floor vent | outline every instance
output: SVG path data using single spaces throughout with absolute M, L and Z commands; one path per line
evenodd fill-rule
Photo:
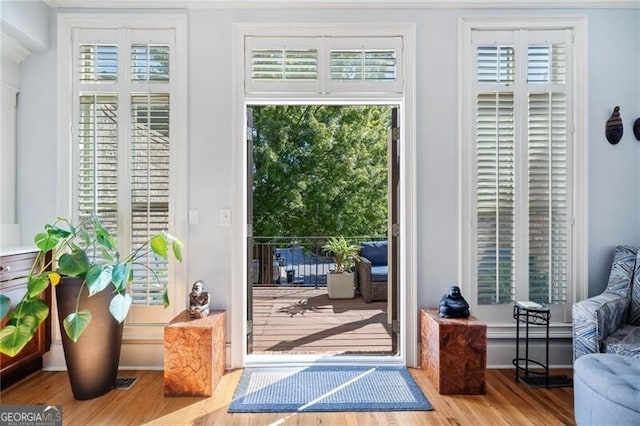
M 116 379 L 116 383 L 115 388 L 119 390 L 126 390 L 130 389 L 137 380 L 139 378 L 135 377 L 117 377 Z

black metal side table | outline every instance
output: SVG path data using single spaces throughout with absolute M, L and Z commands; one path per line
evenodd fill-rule
M 515 379 L 517 383 L 521 380 L 530 386 L 542 386 L 549 387 L 549 337 L 550 309 L 542 306 L 528 306 L 524 304 L 520 304 L 516 302 L 513 307 L 513 317 L 516 321 L 516 356 L 513 363 L 516 368 L 516 374 Z M 545 361 L 543 362 L 530 359 L 529 354 L 529 339 L 530 325 L 541 326 L 545 327 Z M 525 324 L 525 333 L 524 337 L 525 349 L 524 357 L 520 357 L 520 324 Z M 533 371 L 528 367 L 531 363 L 543 369 L 543 371 Z M 524 371 L 524 375 L 520 376 L 520 371 Z

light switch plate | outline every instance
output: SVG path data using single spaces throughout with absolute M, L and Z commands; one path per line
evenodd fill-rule
M 220 209 L 220 225 L 223 226 L 231 226 L 231 211 L 230 209 L 222 208 L 224 209 Z
M 189 210 L 188 213 L 188 217 L 189 225 L 198 225 L 199 221 L 199 211 L 197 210 Z

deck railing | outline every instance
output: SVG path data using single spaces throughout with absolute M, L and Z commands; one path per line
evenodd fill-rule
M 322 246 L 328 241 L 330 237 L 271 237 L 253 237 L 253 256 L 251 276 L 254 285 L 265 286 L 294 286 L 319 287 L 326 286 L 326 274 L 336 267 L 333 258 L 323 253 Z M 355 237 L 344 237 L 354 245 L 359 245 L 365 241 L 385 240 L 387 236 L 359 236 Z

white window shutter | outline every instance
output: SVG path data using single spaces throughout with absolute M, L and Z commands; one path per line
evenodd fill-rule
M 247 94 L 299 93 L 305 94 L 374 93 L 402 93 L 402 39 L 398 37 L 326 37 L 322 36 L 302 37 L 261 37 L 247 36 L 245 40 L 245 90 Z
M 120 30 L 76 31 L 78 38 L 76 64 L 79 118 L 77 125 L 77 206 L 79 219 L 97 214 L 103 223 L 117 238 L 122 256 L 127 256 L 133 248 L 141 247 L 153 234 L 170 229 L 171 123 L 171 30 Z M 164 306 L 163 296 L 169 285 L 170 265 L 168 261 L 157 257 L 150 251 L 139 259 L 140 265 L 134 266 L 132 292 L 133 305 L 132 316 L 150 318 L 147 313 L 136 316 L 137 307 Z M 82 43 L 84 37 L 89 41 Z
M 476 132 L 477 155 L 476 178 L 477 237 L 476 244 L 478 287 L 478 304 L 509 303 L 513 301 L 514 290 L 515 258 L 515 136 L 514 111 L 514 93 L 505 93 L 482 93 L 477 95 Z
M 170 125 L 169 94 L 136 94 L 131 97 L 131 173 L 130 177 L 131 191 L 131 247 L 139 247 L 154 234 L 169 229 L 169 192 L 170 164 L 169 145 Z M 168 264 L 166 260 L 157 258 L 152 252 L 139 261 L 145 265 L 134 270 L 133 297 L 133 304 L 163 305 L 162 297 L 168 285 Z M 149 273 L 149 268 L 155 272 L 155 276 Z
M 116 95 L 92 95 L 80 95 L 79 100 L 78 146 L 78 161 L 77 204 L 79 219 L 89 219 L 94 213 L 98 216 L 106 228 L 115 235 L 118 229 L 118 176 L 119 172 L 118 161 L 119 150 L 118 137 L 118 125 L 119 119 L 117 99 Z
M 493 31 L 473 35 L 472 39 L 479 42 L 474 49 L 475 72 L 473 72 L 476 109 L 475 126 L 475 215 L 474 241 L 478 305 L 509 304 L 523 296 L 543 304 L 566 304 L 570 256 L 570 197 L 568 48 L 565 30 L 549 31 L 519 30 L 510 35 L 503 31 L 496 32 L 496 41 L 489 43 Z

